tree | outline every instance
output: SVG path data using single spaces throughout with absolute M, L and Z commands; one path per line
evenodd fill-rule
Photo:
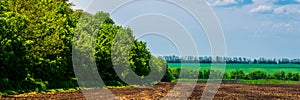
M 237 70 L 235 71 L 231 71 L 230 74 L 230 78 L 233 79 L 238 79 L 246 77 L 245 76 L 244 72 L 242 71 L 244 70 Z
M 286 80 L 299 81 L 299 76 L 300 78 L 299 73 L 288 73 L 285 78 Z
M 273 77 L 276 79 L 280 80 L 284 80 L 285 78 L 285 72 L 283 71 L 279 71 L 281 72 L 277 72 L 273 74 Z
M 73 63 L 84 62 L 85 60 L 89 64 L 81 66 L 83 70 L 88 68 L 92 62 L 96 62 L 97 66 L 93 71 L 98 71 L 104 80 L 105 81 L 113 81 L 122 82 L 118 77 L 114 69 L 115 65 L 112 64 L 112 55 L 119 52 L 113 52 L 112 48 L 114 43 L 120 42 L 127 45 L 115 49 L 120 50 L 129 50 L 129 52 L 121 52 L 120 55 L 128 54 L 128 57 L 124 59 L 120 58 L 115 59 L 124 62 L 129 63 L 129 66 L 120 65 L 120 67 L 126 68 L 124 76 L 125 78 L 127 69 L 132 69 L 138 76 L 145 77 L 151 72 L 156 72 L 160 74 L 166 71 L 168 75 L 170 70 L 163 70 L 167 67 L 164 61 L 151 55 L 145 42 L 140 41 L 135 38 L 131 29 L 116 25 L 108 13 L 100 12 L 93 14 L 86 13 L 82 10 L 77 10 L 75 11 L 71 9 L 72 4 L 67 3 L 68 0 L 32 0 L 28 1 L 12 0 L 1 0 L 0 3 L 0 51 L 0 79 L 31 82 L 33 83 L 37 81 L 42 82 L 69 81 L 75 77 L 73 67 Z M 72 56 L 80 56 L 87 59 L 75 59 L 79 62 L 72 62 Z M 75 49 L 78 53 L 72 53 Z M 78 33 L 79 35 L 74 36 L 74 33 Z M 120 33 L 120 37 L 115 37 Z M 154 67 L 150 67 L 151 63 Z
M 18 13 L 9 11 L 6 6 L 7 6 L 8 1 L 6 1 L 4 5 L 4 7 L 1 3 L 0 24 L 1 27 L 0 30 L 0 78 L 8 78 L 12 80 L 24 80 L 27 76 L 27 70 L 28 72 L 26 63 L 27 61 L 26 56 L 26 52 L 27 48 L 26 47 L 29 43 L 24 38 L 25 33 L 25 29 L 27 28 L 28 21 L 29 21 L 27 17 L 19 14 Z M 1 1 L 2 4 L 5 1 Z
M 246 78 L 251 80 L 264 79 L 268 76 L 267 75 L 265 72 L 261 71 L 253 71 L 255 72 L 251 72 L 246 75 Z
M 90 54 L 81 56 L 92 57 L 95 56 L 95 61 L 98 67 L 98 71 L 101 77 L 105 81 L 110 82 L 112 81 L 121 82 L 120 78 L 127 79 L 131 78 L 133 73 L 130 73 L 130 69 L 136 74 L 141 77 L 145 77 L 151 72 L 159 71 L 157 72 L 162 73 L 167 70 L 160 70 L 165 67 L 164 62 L 153 56 L 151 54 L 147 48 L 146 42 L 138 41 L 134 36 L 132 30 L 128 28 L 124 28 L 120 26 L 114 25 L 114 23 L 109 17 L 108 13 L 101 12 L 97 12 L 95 15 L 86 13 L 82 14 L 81 20 L 79 22 L 75 32 L 78 33 L 78 36 L 75 36 L 74 47 L 77 52 L 83 52 L 80 54 Z M 150 69 L 150 64 L 153 64 L 154 67 Z M 154 63 L 150 63 L 151 57 L 153 61 L 154 59 Z M 85 60 L 78 60 L 79 62 L 83 62 Z M 94 45 L 94 50 L 92 49 Z M 91 59 L 93 58 L 86 58 Z M 120 71 L 122 72 L 115 72 Z

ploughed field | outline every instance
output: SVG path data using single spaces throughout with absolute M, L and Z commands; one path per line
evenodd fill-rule
M 139 87 L 117 88 L 110 88 L 108 92 L 103 89 L 96 89 L 80 91 L 67 92 L 51 93 L 30 94 L 12 95 L 2 96 L 1 99 L 86 99 L 83 93 L 90 99 L 100 99 L 97 97 L 112 99 L 114 95 L 118 98 L 115 99 L 159 99 L 167 95 L 168 92 L 172 91 L 172 88 L 177 84 L 175 83 L 162 82 L 152 86 Z M 238 99 L 242 100 L 247 99 L 279 99 L 300 100 L 300 85 L 256 85 L 234 84 L 221 84 L 221 86 L 213 99 L 217 100 L 222 99 L 228 100 L 227 99 L 233 100 L 231 99 Z M 193 92 L 189 97 L 189 99 L 200 99 L 203 91 L 204 91 L 206 84 L 197 84 Z M 175 98 L 179 99 L 184 96 L 189 94 L 184 93 L 180 94 L 176 93 L 168 96 L 173 100 Z M 186 90 L 185 87 L 191 85 L 191 83 L 181 83 L 179 90 Z

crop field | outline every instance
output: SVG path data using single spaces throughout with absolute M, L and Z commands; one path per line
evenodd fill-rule
M 291 72 L 292 73 L 300 73 L 300 64 L 226 64 L 225 72 L 229 73 L 229 72 L 237 70 L 242 70 L 246 73 L 252 72 L 255 71 L 262 71 L 266 72 L 270 74 L 275 73 L 281 71 L 283 71 L 287 73 Z M 204 64 L 186 63 L 181 63 L 183 64 L 177 63 L 169 63 L 169 68 L 186 68 L 195 69 L 200 68 L 200 70 L 206 70 L 211 68 L 211 64 Z M 219 70 L 217 67 L 216 70 Z M 216 64 L 217 66 L 219 65 L 217 64 Z
M 256 85 L 234 84 L 221 84 L 219 91 L 215 95 L 214 100 L 234 100 L 241 99 L 239 100 L 252 99 L 272 99 L 280 100 L 278 99 L 300 100 L 300 85 Z M 151 100 L 155 99 L 156 100 L 161 98 L 167 95 L 177 83 L 173 83 L 163 82 L 157 84 L 153 86 L 141 87 L 116 88 L 108 88 L 112 93 L 107 92 L 103 92 L 103 89 L 84 90 L 84 92 L 87 96 L 92 97 L 88 99 L 96 99 L 102 96 L 102 99 L 107 98 L 113 99 L 113 96 L 118 97 L 115 99 L 119 99 L 123 100 L 126 99 Z M 74 92 L 69 92 L 47 93 L 29 94 L 13 95 L 9 95 L 0 97 L 0 99 L 76 99 L 85 100 L 85 98 L 82 91 L 72 91 Z M 206 84 L 197 84 L 191 95 L 182 95 L 175 91 L 175 94 L 169 95 L 170 98 L 181 98 L 184 96 L 188 97 L 188 99 L 200 99 L 205 88 Z M 185 90 L 185 86 L 191 83 L 181 83 L 182 87 L 178 87 L 182 90 Z M 182 93 L 185 94 L 185 92 Z

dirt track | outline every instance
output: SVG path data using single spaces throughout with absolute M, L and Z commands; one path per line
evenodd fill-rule
M 253 85 L 231 84 L 222 84 L 214 98 L 217 100 L 221 99 L 228 100 L 234 100 L 239 99 L 237 100 L 252 99 L 276 99 L 300 100 L 300 85 Z M 123 88 L 119 88 L 109 89 L 112 93 L 120 99 L 155 99 L 159 99 L 166 95 L 170 90 L 174 87 L 175 83 L 159 83 L 154 86 L 150 87 L 139 87 Z M 82 93 L 86 93 L 90 97 L 96 97 L 90 99 L 96 99 L 99 97 L 112 99 L 113 95 L 109 95 L 109 93 L 103 92 L 103 89 L 96 89 L 92 90 L 87 90 L 83 92 L 79 91 L 70 92 L 52 93 L 39 94 L 29 95 L 12 95 L 4 96 L 0 99 L 73 99 L 86 99 Z M 189 99 L 200 99 L 205 87 L 205 84 L 197 84 L 195 89 Z M 170 97 L 179 98 L 185 96 L 181 94 L 182 95 L 174 95 Z M 182 83 L 185 85 L 189 85 L 189 83 Z

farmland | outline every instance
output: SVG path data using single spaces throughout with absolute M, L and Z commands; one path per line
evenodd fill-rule
M 232 71 L 238 70 L 242 70 L 246 73 L 252 72 L 255 71 L 263 71 L 269 73 L 267 74 L 272 74 L 281 71 L 283 71 L 287 73 L 300 73 L 300 64 L 226 64 L 226 67 L 225 72 L 228 73 Z M 196 69 L 200 67 L 200 70 L 206 70 L 211 68 L 211 64 L 207 64 L 185 63 L 179 64 L 181 63 L 169 63 L 169 68 L 180 68 L 182 65 L 182 68 Z
M 255 85 L 233 84 L 221 84 L 219 91 L 215 94 L 214 100 L 235 99 L 291 99 L 300 99 L 300 85 Z M 142 99 L 146 100 L 151 99 L 159 99 L 165 96 L 173 88 L 176 83 L 162 82 L 150 87 L 141 87 L 119 88 L 112 88 L 108 89 L 114 94 L 107 94 L 107 92 L 99 92 L 103 90 L 101 89 L 87 90 L 83 91 L 90 96 L 97 95 L 97 97 L 110 98 L 114 95 L 115 96 L 120 99 Z M 49 93 L 30 94 L 16 95 L 12 95 L 4 96 L 0 99 L 81 99 L 85 100 L 86 99 L 81 91 L 74 91 L 72 92 Z M 189 97 L 189 99 L 200 99 L 206 85 L 204 84 L 197 84 L 193 92 Z M 179 98 L 185 96 L 183 95 L 174 94 L 169 97 L 174 98 Z M 189 83 L 183 83 L 183 85 L 189 85 Z M 183 89 L 185 87 L 179 87 Z
M 178 80 L 185 80 L 184 86 L 191 84 L 193 78 L 197 78 L 199 82 L 191 96 L 188 95 L 190 99 L 199 99 L 205 87 L 205 81 L 210 78 L 209 76 L 212 72 L 216 76 L 225 76 L 223 77 L 213 77 L 227 84 L 223 84 L 216 95 L 215 99 L 258 99 L 262 98 L 273 99 L 299 99 L 300 83 L 300 59 L 274 59 L 250 60 L 242 58 L 227 59 L 226 73 L 218 72 L 217 69 L 210 69 L 211 64 L 192 64 L 192 62 L 201 62 L 208 63 L 215 62 L 212 57 L 204 57 L 204 59 L 190 61 L 184 59 L 190 57 L 183 57 L 183 62 L 190 62 L 181 65 L 173 63 L 168 64 L 170 69 L 165 70 L 168 61 L 160 57 L 157 57 L 152 54 L 145 41 L 138 40 L 134 35 L 134 31 L 128 27 L 116 24 L 110 16 L 110 12 L 97 11 L 93 13 L 72 9 L 73 4 L 68 2 L 68 0 L 31 0 L 27 1 L 15 0 L 2 0 L 0 3 L 0 52 L 0 99 L 86 99 L 83 94 L 79 89 L 91 89 L 89 90 L 82 90 L 93 97 L 102 97 L 106 99 L 111 97 L 112 95 L 102 91 L 104 88 L 108 88 L 113 94 L 121 99 L 158 99 L 166 95 L 174 86 Z M 216 62 L 222 62 L 223 57 L 216 57 Z M 179 98 L 184 95 L 177 94 L 169 96 Z M 152 86 L 144 86 L 155 82 L 162 82 Z M 178 89 L 186 90 L 186 86 Z M 224 82 L 223 81 L 234 81 L 234 83 Z M 174 56 L 176 61 L 182 61 Z M 186 68 L 191 70 L 180 69 L 181 67 Z M 158 75 L 160 79 L 154 80 Z M 202 71 L 194 71 L 199 68 Z M 185 74 L 180 73 L 185 70 Z M 101 83 L 99 87 L 97 83 Z

